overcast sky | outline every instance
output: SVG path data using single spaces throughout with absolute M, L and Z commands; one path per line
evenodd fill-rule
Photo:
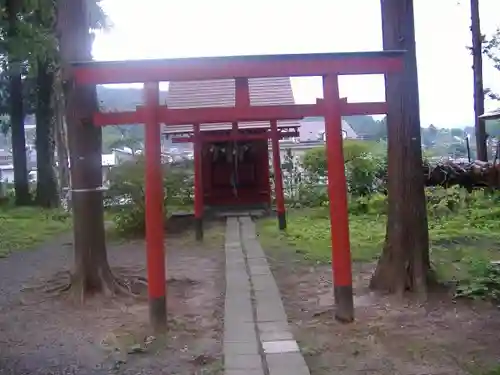
M 380 9 L 380 0 L 210 0 L 142 0 L 141 4 L 131 0 L 103 0 L 103 6 L 113 22 L 113 29 L 97 36 L 94 46 L 94 57 L 99 60 L 109 60 L 230 55 L 359 51 L 378 50 L 382 48 Z M 465 47 L 470 44 L 469 0 L 414 0 L 422 125 L 451 126 L 463 126 L 473 124 L 472 77 L 472 59 Z M 353 101 L 375 101 L 384 99 L 383 78 L 378 76 L 345 77 L 341 82 L 341 93 Z M 309 103 L 322 96 L 320 79 L 315 78 L 293 79 L 294 96 L 298 103 Z M 500 23 L 500 0 L 480 0 L 482 32 L 490 35 Z M 484 63 L 485 85 L 500 89 L 500 72 L 495 71 L 489 62 Z M 488 108 L 495 107 L 497 103 L 487 103 Z

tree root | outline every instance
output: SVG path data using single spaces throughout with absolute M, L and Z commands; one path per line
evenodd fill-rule
M 110 271 L 100 275 L 100 285 L 93 286 L 85 285 L 82 278 L 67 271 L 57 273 L 51 278 L 35 285 L 23 286 L 22 292 L 37 292 L 52 296 L 68 296 L 72 299 L 82 302 L 86 300 L 89 296 L 98 295 L 100 294 L 110 298 L 121 296 L 136 298 L 141 299 L 146 297 L 148 284 L 147 278 L 137 275 L 119 275 Z

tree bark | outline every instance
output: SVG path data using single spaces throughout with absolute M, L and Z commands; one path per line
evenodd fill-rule
M 479 118 L 484 112 L 484 98 L 482 52 L 482 42 L 483 38 L 481 33 L 479 9 L 479 0 L 470 0 L 471 14 L 472 53 L 473 57 L 473 67 L 472 65 L 474 81 L 474 103 L 475 125 L 477 160 L 486 161 L 488 160 L 487 149 L 485 121 Z
M 386 76 L 386 98 L 388 105 L 387 125 L 388 129 L 388 216 L 386 240 L 383 252 L 369 286 L 375 290 L 401 294 L 406 291 L 414 291 L 426 295 L 430 273 L 429 244 L 426 205 L 424 189 L 424 177 L 422 173 L 422 159 L 419 108 L 418 85 L 414 23 L 413 0 L 381 0 L 384 50 L 406 50 L 403 72 Z
M 58 27 L 60 34 L 60 47 L 65 84 L 66 98 L 66 113 L 70 160 L 74 237 L 75 261 L 72 283 L 73 292 L 83 301 L 89 294 L 100 293 L 113 294 L 119 290 L 120 286 L 114 277 L 108 264 L 105 241 L 104 218 L 101 187 L 102 183 L 102 172 L 101 161 L 102 139 L 101 128 L 92 125 L 92 115 L 98 109 L 95 87 L 86 86 L 74 86 L 71 77 L 71 73 L 66 63 L 76 61 L 91 61 L 92 37 L 89 32 L 88 14 L 85 0 L 58 0 Z
M 68 142 L 67 138 L 66 123 L 64 114 L 65 108 L 65 103 L 62 85 L 60 69 L 57 69 L 55 77 L 55 86 L 54 90 L 53 103 L 55 114 L 55 138 L 57 154 L 59 186 L 59 193 L 62 197 L 65 193 L 65 189 L 70 188 L 69 167 Z
M 47 208 L 58 207 L 59 201 L 54 165 L 54 153 L 55 149 L 54 136 L 54 113 L 52 105 L 52 97 L 54 86 L 54 75 L 48 61 L 39 61 L 37 75 L 37 95 L 36 118 L 36 138 L 37 162 L 37 181 L 36 202 L 39 206 Z
M 9 62 L 8 67 L 9 71 L 10 111 L 12 146 L 14 173 L 14 178 L 15 198 L 16 205 L 29 205 L 31 200 L 28 175 L 26 145 L 24 123 L 23 92 L 23 85 L 21 71 L 21 63 L 17 57 L 9 50 Z M 17 0 L 8 0 L 6 4 L 6 9 L 8 16 L 8 36 L 12 44 L 18 36 L 18 20 L 17 15 L 21 8 L 21 1 Z

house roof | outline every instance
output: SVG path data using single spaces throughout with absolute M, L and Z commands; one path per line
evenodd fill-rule
M 493 120 L 500 119 L 500 108 L 497 108 L 497 109 L 490 111 L 484 113 L 483 115 L 479 116 L 479 118 L 487 120 Z
M 188 81 L 179 81 L 171 82 L 169 86 L 169 93 L 167 103 L 169 107 L 173 109 L 215 107 L 235 107 L 235 79 L 226 79 L 224 80 Z M 270 78 L 259 78 L 249 79 L 250 101 L 250 105 L 256 106 L 275 105 L 291 105 L 295 104 L 290 79 L 289 77 L 272 77 Z M 193 132 L 193 125 L 176 125 L 163 128 L 166 134 Z M 218 123 L 216 124 L 201 124 L 200 131 L 226 130 L 231 129 L 231 123 Z M 238 124 L 240 129 L 249 128 L 265 128 L 270 126 L 269 122 L 261 122 L 242 122 Z M 299 126 L 299 122 L 295 120 L 288 120 L 286 121 L 278 121 L 278 127 L 294 127 Z
M 305 142 L 319 139 L 325 131 L 325 124 L 324 119 L 319 119 L 317 120 L 305 120 L 301 121 L 301 125 L 299 129 L 300 137 L 300 142 Z M 349 124 L 344 120 L 342 120 L 342 130 L 346 133 L 346 138 L 351 139 L 355 139 L 359 137 Z

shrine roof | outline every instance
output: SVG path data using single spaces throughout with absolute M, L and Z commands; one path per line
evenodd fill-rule
M 170 83 L 167 103 L 169 108 L 174 109 L 217 107 L 234 107 L 235 103 L 235 79 L 224 79 L 222 80 L 188 81 L 175 81 Z M 283 105 L 291 105 L 295 104 L 291 83 L 289 77 L 270 77 L 266 78 L 255 78 L 249 79 L 250 101 L 250 106 Z M 200 124 L 200 131 L 209 131 L 228 130 L 232 128 L 232 124 L 228 123 L 215 123 L 210 124 Z M 172 126 L 164 127 L 164 133 L 168 134 L 181 133 L 189 133 L 193 131 L 193 125 L 176 125 Z M 242 122 L 237 125 L 241 129 L 265 128 L 270 126 L 269 122 L 261 121 L 259 122 Z M 284 120 L 278 122 L 278 127 L 297 127 L 301 125 L 298 120 Z

